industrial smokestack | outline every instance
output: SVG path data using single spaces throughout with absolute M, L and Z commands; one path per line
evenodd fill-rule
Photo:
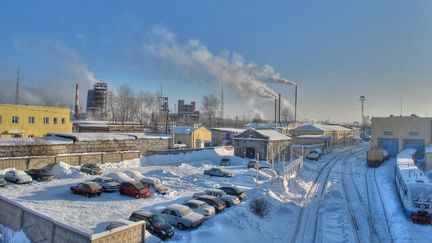
M 279 93 L 279 102 L 278 107 L 279 105 L 278 110 L 278 120 L 280 127 L 281 125 L 281 93 Z
M 79 84 L 76 84 L 76 88 L 75 103 L 75 119 L 78 120 L 79 120 Z
M 295 85 L 295 106 L 294 110 L 295 108 L 294 115 L 294 123 L 296 123 L 297 117 L 297 85 Z
M 275 99 L 274 115 L 274 122 L 276 125 L 277 121 L 277 99 Z
M 17 76 L 16 89 L 15 104 L 19 104 L 19 77 L 20 73 L 19 72 L 19 67 L 17 71 Z

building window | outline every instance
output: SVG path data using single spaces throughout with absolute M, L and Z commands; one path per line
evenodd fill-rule
M 33 138 L 35 136 L 31 134 L 27 136 L 30 138 Z
M 0 125 L 2 122 L 2 116 L 0 116 Z
M 64 126 L 65 122 L 65 118 L 61 118 L 61 122 Z
M 385 131 L 384 130 L 384 135 L 388 136 L 392 136 L 393 134 L 393 132 Z
M 18 124 L 19 122 L 19 117 L 17 116 L 12 116 L 12 123 L 14 124 Z
M 45 117 L 43 118 L 44 124 L 49 124 L 49 117 Z
M 58 119 L 59 118 L 55 117 L 53 119 L 53 124 L 58 124 Z
M 419 136 L 419 132 L 409 132 L 409 136 Z
M 35 117 L 28 117 L 28 123 L 31 124 L 35 124 Z

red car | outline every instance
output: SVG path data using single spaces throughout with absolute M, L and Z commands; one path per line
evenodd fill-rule
M 85 197 L 95 196 L 95 195 L 99 196 L 103 192 L 103 188 L 98 184 L 94 182 L 86 182 L 84 183 L 79 183 L 79 184 L 75 186 L 71 186 L 70 189 L 73 194 L 81 194 L 87 196 Z
M 125 195 L 133 196 L 137 198 L 137 199 L 147 197 L 151 195 L 151 191 L 149 187 L 145 187 L 145 186 L 138 182 L 130 181 L 126 182 L 121 182 L 119 190 L 120 194 Z

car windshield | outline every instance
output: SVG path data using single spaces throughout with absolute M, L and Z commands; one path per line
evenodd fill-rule
M 189 214 L 193 211 L 189 208 L 185 208 L 181 210 L 180 213 L 183 217 L 184 216 Z
M 165 223 L 165 219 L 161 216 L 160 215 L 156 215 L 150 219 L 152 224 L 156 225 L 160 225 Z
M 145 186 L 139 183 L 136 183 L 132 185 L 136 186 L 134 187 L 139 190 L 145 188 Z
M 102 180 L 106 183 L 114 182 L 114 180 L 110 178 L 107 178 Z
M 210 205 L 206 203 L 204 203 L 200 204 L 201 207 L 205 209 L 209 209 L 212 207 Z

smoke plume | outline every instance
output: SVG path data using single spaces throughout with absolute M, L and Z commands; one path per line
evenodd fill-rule
M 277 92 L 267 85 L 269 83 L 278 83 L 282 84 L 295 85 L 295 83 L 284 78 L 269 65 L 265 65 L 261 67 L 252 62 L 246 62 L 242 56 L 238 54 L 225 52 L 218 56 L 211 53 L 199 40 L 193 39 L 189 40 L 184 43 L 180 43 L 172 32 L 162 27 L 158 27 L 153 30 L 150 41 L 143 46 L 145 52 L 162 59 L 168 61 L 181 69 L 187 70 L 190 77 L 200 78 L 207 77 L 218 85 L 223 82 L 227 89 L 240 97 L 242 101 L 246 101 L 245 107 L 249 108 L 251 112 L 261 116 L 261 112 L 255 108 L 265 109 L 265 107 L 269 107 L 277 96 Z M 284 100 L 281 104 L 285 107 L 291 107 L 288 101 Z
M 32 65 L 32 67 L 20 66 L 20 91 L 19 89 L 20 104 L 43 105 L 73 107 L 75 96 L 75 84 L 79 82 L 80 88 L 80 106 L 85 107 L 86 92 L 96 80 L 94 74 L 88 69 L 78 53 L 64 44 L 49 41 L 45 41 L 32 45 L 28 46 L 20 52 L 25 51 L 27 57 L 31 58 L 42 58 L 52 65 L 48 67 L 40 67 L 36 74 L 31 71 L 36 65 Z M 16 67 L 7 68 L 3 67 L 0 78 L 0 103 L 15 103 L 15 96 L 17 72 Z

